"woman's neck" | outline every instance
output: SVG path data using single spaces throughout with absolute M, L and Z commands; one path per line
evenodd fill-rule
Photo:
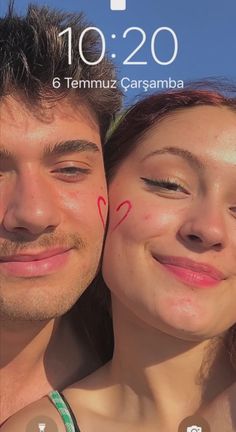
M 179 418 L 191 415 L 202 405 L 211 400 L 231 384 L 235 378 L 225 351 L 222 338 L 193 342 L 176 338 L 140 322 L 130 311 L 115 298 L 113 304 L 114 333 L 116 342 L 113 359 L 110 370 L 111 381 L 121 383 L 137 395 L 142 395 L 142 398 L 148 399 L 164 417 L 175 411 L 181 413 Z

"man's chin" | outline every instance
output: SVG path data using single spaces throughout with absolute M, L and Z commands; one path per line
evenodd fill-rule
M 84 291 L 85 287 L 78 284 L 67 284 L 51 283 L 45 284 L 45 280 L 40 280 L 39 279 L 32 281 L 27 281 L 27 283 L 9 283 L 1 291 L 1 296 L 0 300 L 1 306 L 1 313 L 0 311 L 1 320 L 22 321 L 41 321 L 53 319 L 64 315 L 77 301 Z
M 31 308 L 23 307 L 20 304 L 19 307 L 12 305 L 7 307 L 7 305 L 1 309 L 0 318 L 1 321 L 25 321 L 31 322 L 40 321 L 48 321 L 63 316 L 73 305 L 68 305 L 60 306 L 60 309 L 57 304 L 53 309 L 52 304 L 50 308 L 46 307 L 37 307 L 33 308 L 31 304 Z

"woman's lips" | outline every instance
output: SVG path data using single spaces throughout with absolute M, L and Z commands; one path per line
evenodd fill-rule
M 66 263 L 70 254 L 71 249 L 55 249 L 53 250 L 45 251 L 38 254 L 31 254 L 17 255 L 6 257 L 0 257 L 0 270 L 7 275 L 18 277 L 35 277 L 44 276 L 48 274 L 52 273 L 56 271 Z
M 218 285 L 220 281 L 226 279 L 226 276 L 215 268 L 214 267 L 204 263 L 198 263 L 187 258 L 178 257 L 170 256 L 165 256 L 155 255 L 154 258 L 169 272 L 184 283 L 197 287 L 203 288 L 208 287 L 212 287 Z

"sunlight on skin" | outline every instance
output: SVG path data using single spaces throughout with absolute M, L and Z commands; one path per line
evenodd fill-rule
M 210 404 L 203 410 L 200 412 L 209 423 L 211 427 L 213 432 L 236 432 L 236 381 L 233 385 L 222 394 L 220 395 Z

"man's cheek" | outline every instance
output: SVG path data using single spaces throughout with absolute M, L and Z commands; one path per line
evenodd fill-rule
M 78 191 L 72 190 L 74 191 L 61 191 L 59 195 L 60 207 L 65 213 L 79 215 L 83 210 L 84 205 L 83 204 L 84 199 L 79 191 Z
M 104 196 L 100 195 L 97 199 L 97 207 L 99 216 L 103 226 L 104 229 L 105 227 L 107 215 L 107 200 Z
M 89 219 L 93 216 L 96 211 L 96 196 L 92 193 L 88 191 L 76 190 L 65 190 L 60 192 L 59 201 L 60 199 L 60 206 L 64 212 L 66 217 L 70 218 L 71 217 L 85 221 Z
M 67 193 L 61 193 L 60 197 L 61 205 L 64 211 L 68 218 L 79 220 L 82 224 L 86 225 L 90 224 L 91 228 L 101 225 L 104 230 L 106 222 L 108 207 L 107 198 L 105 194 L 101 195 L 94 193 L 82 191 L 67 191 Z

